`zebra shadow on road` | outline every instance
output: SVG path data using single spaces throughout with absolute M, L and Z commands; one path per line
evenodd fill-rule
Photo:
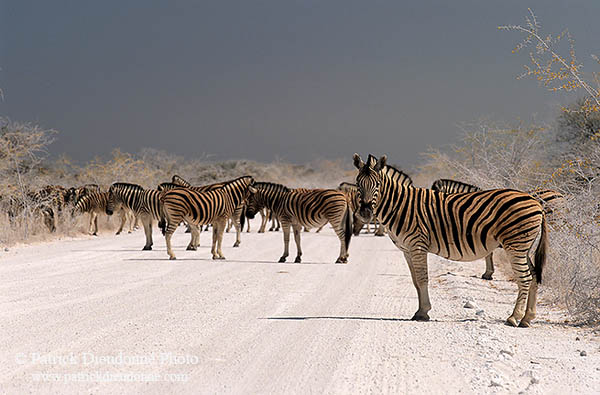
M 428 323 L 444 323 L 451 322 L 455 323 L 468 322 L 482 322 L 475 318 L 447 319 L 431 319 L 428 321 L 416 321 L 409 318 L 381 317 L 353 316 L 284 316 L 282 317 L 271 317 L 259 318 L 264 320 L 298 321 L 321 320 L 338 320 L 345 321 L 343 320 L 358 321 L 375 321 L 398 322 Z

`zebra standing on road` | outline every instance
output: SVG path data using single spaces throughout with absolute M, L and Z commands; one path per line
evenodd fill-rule
M 137 184 L 121 183 L 113 183 L 109 189 L 109 196 L 105 211 L 107 215 L 112 215 L 121 204 L 132 211 L 135 215 L 141 221 L 144 228 L 146 238 L 146 242 L 142 250 L 152 250 L 153 241 L 152 238 L 152 219 L 160 219 L 161 215 L 161 206 L 159 197 L 162 192 L 154 189 L 145 189 Z
M 289 254 L 290 227 L 293 228 L 295 241 L 297 249 L 296 263 L 300 263 L 302 254 L 301 243 L 301 231 L 302 225 L 309 228 L 321 226 L 329 222 L 333 227 L 340 241 L 341 247 L 336 263 L 347 263 L 349 245 L 352 234 L 352 214 L 347 202 L 346 197 L 342 192 L 329 189 L 316 189 L 301 193 L 293 191 L 283 185 L 264 182 L 255 184 L 248 199 L 247 216 L 252 219 L 263 207 L 268 208 L 281 222 L 284 238 L 284 252 L 278 262 L 285 262 Z
M 549 224 L 551 222 L 551 216 L 554 210 L 552 210 L 564 202 L 564 196 L 558 192 L 550 189 L 539 189 L 526 192 L 537 199 L 542 205 L 547 216 Z M 458 193 L 467 193 L 481 191 L 482 189 L 473 185 L 450 179 L 437 179 L 432 185 L 431 190 L 451 194 Z M 481 279 L 492 280 L 494 271 L 493 252 L 492 252 L 485 258 L 486 262 L 486 269 Z
M 418 295 L 419 307 L 412 320 L 428 320 L 431 307 L 428 290 L 427 252 L 455 261 L 471 261 L 484 257 L 499 246 L 503 247 L 509 257 L 517 278 L 518 294 L 513 312 L 507 320 L 507 325 L 528 327 L 536 312 L 537 286 L 541 281 L 548 240 L 545 213 L 541 204 L 528 194 L 514 190 L 502 189 L 459 194 L 446 194 L 431 190 L 400 185 L 390 177 L 385 155 L 378 160 L 370 154 L 366 164 L 358 154 L 354 154 L 354 164 L 359 170 L 356 180 L 359 192 L 360 207 L 358 213 L 366 221 L 376 215 L 388 229 L 388 234 L 397 247 L 403 251 Z M 527 256 L 539 234 L 541 238 L 535 254 L 535 265 Z
M 98 230 L 98 214 L 105 214 L 109 199 L 109 192 L 90 192 L 79 199 L 73 210 L 73 214 L 77 212 L 90 214 L 88 232 L 96 237 Z M 121 204 L 118 208 L 120 215 L 120 225 L 116 233 L 117 236 L 121 233 L 128 218 L 126 214 L 126 210 Z M 130 220 L 130 228 L 129 233 L 132 232 L 134 223 Z
M 238 247 L 241 243 L 241 235 L 245 220 L 245 206 L 243 201 L 228 219 L 236 230 L 236 240 L 234 243 L 233 248 Z M 204 192 L 220 188 L 226 185 L 229 182 L 221 182 L 200 186 L 193 186 L 188 182 L 179 176 L 175 174 L 172 178 L 172 183 L 164 183 L 162 184 L 176 185 L 194 190 L 198 192 Z M 229 231 L 230 225 L 226 229 L 227 233 Z M 207 230 L 209 224 L 206 224 Z M 199 244 L 199 237 L 197 241 Z
M 190 188 L 178 188 L 167 191 L 160 197 L 163 205 L 163 214 L 159 224 L 166 240 L 167 250 L 170 259 L 176 259 L 171 247 L 171 238 L 177 226 L 184 220 L 191 224 L 198 225 L 213 224 L 212 259 L 225 259 L 221 247 L 226 220 L 230 217 L 248 196 L 250 186 L 255 182 L 251 176 L 245 176 L 225 183 L 222 187 L 201 192 Z M 189 247 L 193 246 L 199 235 L 197 228 L 192 228 L 192 240 Z

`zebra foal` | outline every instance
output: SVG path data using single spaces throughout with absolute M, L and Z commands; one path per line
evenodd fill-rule
M 360 204 L 358 213 L 366 222 L 376 215 L 385 226 L 392 240 L 405 256 L 419 300 L 419 307 L 412 320 L 428 320 L 431 307 L 428 290 L 427 252 L 455 261 L 472 261 L 484 257 L 499 246 L 503 247 L 509 257 L 517 278 L 518 294 L 513 313 L 507 318 L 507 325 L 528 327 L 536 314 L 537 285 L 541 283 L 543 266 L 546 258 L 547 236 L 545 213 L 541 204 L 530 195 L 516 190 L 503 189 L 457 194 L 446 194 L 431 190 L 401 185 L 389 175 L 389 168 L 386 164 L 386 155 L 378 160 L 370 154 L 366 163 L 355 153 L 354 164 L 359 170 L 356 180 Z M 528 253 L 532 248 L 538 234 L 542 237 L 535 252 L 535 265 L 529 258 Z

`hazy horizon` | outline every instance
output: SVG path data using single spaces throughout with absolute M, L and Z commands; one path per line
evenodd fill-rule
M 116 147 L 131 153 L 147 146 L 190 158 L 207 155 L 214 160 L 244 159 L 268 162 L 277 159 L 297 163 L 321 159 L 348 159 L 353 152 L 386 154 L 401 167 L 413 167 L 429 146 L 438 147 L 455 142 L 460 132 L 459 124 L 483 117 L 509 123 L 533 118 L 550 123 L 567 97 L 548 93 L 532 79 L 516 80 L 527 60 L 527 52 L 515 56 L 511 51 L 522 35 L 497 30 L 498 25 L 523 23 L 529 6 L 541 20 L 543 32 L 557 34 L 567 27 L 576 40 L 578 55 L 588 72 L 598 70 L 589 55 L 598 53 L 600 1 L 532 1 L 527 4 L 515 0 L 494 3 L 470 1 L 417 3 L 341 1 L 171 2 L 147 4 L 143 1 L 74 3 L 65 1 L 29 3 L 0 1 L 0 85 L 6 97 L 0 103 L 0 115 L 60 131 L 50 149 L 53 155 L 65 154 L 79 162 L 106 155 Z

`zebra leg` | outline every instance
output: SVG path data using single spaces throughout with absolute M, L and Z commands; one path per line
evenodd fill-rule
M 482 276 L 482 279 L 488 280 L 492 280 L 492 276 L 494 272 L 493 256 L 493 252 L 489 252 L 491 253 L 485 258 L 486 260 L 486 268 L 485 272 Z
M 384 229 L 383 225 L 376 219 L 375 222 L 375 228 L 376 228 L 374 236 L 385 236 Z
M 178 217 L 172 217 L 167 209 L 165 212 L 166 216 L 165 233 L 165 239 L 167 250 L 168 255 L 170 260 L 175 260 L 176 258 L 175 254 L 173 253 L 171 241 L 172 236 L 175 231 L 183 219 L 184 218 Z M 146 221 L 146 216 L 143 217 L 142 221 L 145 231 L 147 222 L 149 222 L 151 228 L 152 220 L 151 216 L 149 221 Z M 147 249 L 151 249 L 151 245 L 150 247 Z M 146 247 L 143 248 L 146 249 Z
M 297 255 L 294 262 L 297 263 L 301 263 L 302 250 L 301 247 L 301 234 L 302 226 L 300 225 L 293 225 L 293 229 L 295 242 L 297 249 Z M 306 227 L 304 227 L 304 228 L 306 232 Z
M 419 303 L 419 307 L 417 311 L 411 319 L 419 321 L 428 321 L 429 317 L 428 313 L 431 309 L 430 299 L 428 293 L 428 282 L 427 259 L 427 252 L 422 251 L 421 249 L 416 248 L 408 252 L 403 253 L 409 266 L 413 283 L 417 291 Z
M 532 276 L 528 266 L 527 257 L 514 256 L 512 251 L 507 251 L 511 256 L 511 265 L 517 278 L 518 293 L 517 298 L 513 312 L 506 322 L 507 325 L 518 327 L 518 322 L 522 319 L 525 314 L 525 307 L 533 277 Z
M 229 233 L 230 230 L 232 225 L 233 225 L 233 221 L 232 218 L 228 218 L 230 219 L 227 219 L 226 224 L 225 232 Z
M 529 290 L 525 315 L 519 323 L 519 327 L 530 327 L 530 323 L 536 316 L 537 291 L 538 285 L 536 280 L 532 280 L 530 285 Z
M 303 229 L 304 232 L 309 232 L 310 231 L 308 227 L 304 226 Z
M 93 211 L 89 213 L 89 221 L 88 230 L 88 234 L 91 235 L 93 234 L 92 229 L 93 231 L 94 212 Z
M 258 233 L 264 233 L 265 231 L 266 226 L 268 222 L 268 218 L 263 209 L 263 210 L 260 211 L 261 219 L 261 224 L 259 228 Z
M 96 236 L 97 236 L 98 228 L 98 214 L 95 212 L 93 212 L 94 220 L 94 230 L 93 235 Z
M 142 250 L 152 250 L 153 241 L 152 238 L 152 218 L 150 215 L 146 214 L 142 214 L 143 216 L 141 219 L 144 228 L 146 239 L 146 243 Z
M 186 220 L 186 221 L 190 230 L 191 236 L 190 242 L 186 248 L 186 250 L 191 250 L 196 251 L 199 244 L 199 231 L 198 227 L 189 221 Z
M 279 262 L 281 263 L 286 262 L 286 259 L 289 255 L 289 248 L 290 230 L 290 226 L 291 224 L 287 222 L 284 222 L 282 226 L 284 242 L 284 251 L 282 256 L 280 257 Z
M 213 255 L 213 259 L 225 259 L 221 249 L 223 236 L 224 232 L 226 219 L 219 218 L 212 224 L 213 228 L 213 246 L 212 251 Z
M 120 226 L 117 232 L 116 231 L 116 235 L 119 235 L 122 231 L 125 225 L 127 218 L 127 216 L 124 209 L 122 208 L 120 211 Z
M 234 227 L 236 231 L 236 240 L 234 244 L 233 243 L 233 247 L 239 247 L 239 246 L 241 242 L 241 237 L 242 229 L 239 217 L 237 218 L 230 218 L 230 220 Z

